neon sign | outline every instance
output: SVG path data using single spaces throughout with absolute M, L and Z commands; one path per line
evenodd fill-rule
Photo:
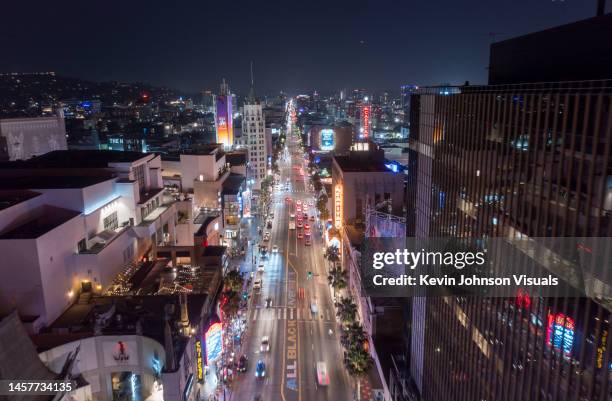
M 340 229 L 342 225 L 343 212 L 342 197 L 343 191 L 342 184 L 336 184 L 335 189 L 334 201 L 335 209 L 335 216 L 334 214 L 335 221 L 335 225 L 336 229 Z
M 205 334 L 206 356 L 207 364 L 217 359 L 221 355 L 223 346 L 222 343 L 222 327 L 221 323 L 216 323 L 211 325 Z
M 196 356 L 197 374 L 197 379 L 199 380 L 203 380 L 203 366 L 202 349 L 201 340 L 197 339 L 195 343 Z
M 604 329 L 602 333 L 599 347 L 597 348 L 596 361 L 596 366 L 599 370 L 600 369 L 604 366 L 604 356 L 606 349 L 607 345 L 608 331 Z M 612 370 L 612 364 L 611 362 L 610 367 Z
M 547 331 L 547 345 L 552 347 L 558 350 L 562 350 L 567 356 L 571 355 L 575 333 L 575 322 L 572 318 L 560 313 L 555 314 L 548 314 Z
M 370 131 L 369 127 L 370 123 L 370 118 L 371 106 L 367 105 L 369 106 L 364 105 L 362 108 L 361 117 L 362 127 L 363 129 L 362 134 L 364 139 L 366 139 L 369 137 Z

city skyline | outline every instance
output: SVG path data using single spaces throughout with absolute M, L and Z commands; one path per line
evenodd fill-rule
M 204 89 L 215 90 L 222 78 L 227 79 L 235 93 L 247 93 L 250 83 L 249 64 L 252 59 L 255 64 L 255 81 L 259 92 L 271 94 L 283 91 L 294 94 L 309 90 L 324 92 L 355 87 L 375 91 L 391 90 L 407 83 L 425 85 L 475 83 L 486 84 L 489 47 L 490 43 L 595 16 L 596 1 L 554 1 L 522 2 L 502 5 L 476 0 L 459 3 L 443 0 L 435 8 L 428 4 L 399 5 L 388 2 L 346 4 L 342 2 L 301 5 L 268 2 L 264 7 L 251 3 L 158 5 L 123 4 L 119 14 L 110 4 L 84 6 L 75 2 L 64 2 L 62 6 L 38 4 L 40 12 L 30 15 L 32 24 L 22 24 L 20 18 L 8 19 L 1 29 L 0 42 L 7 57 L 0 59 L 0 72 L 54 71 L 61 75 L 96 81 L 146 82 L 158 86 L 164 86 L 195 94 Z M 28 11 L 23 4 L 6 5 L 10 15 L 22 15 Z M 108 22 L 91 26 L 90 20 L 94 14 L 97 21 Z

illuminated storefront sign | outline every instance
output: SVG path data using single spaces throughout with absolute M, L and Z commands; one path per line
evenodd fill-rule
M 599 370 L 600 369 L 604 366 L 604 356 L 606 351 L 607 343 L 608 331 L 604 329 L 602 332 L 601 336 L 600 343 L 597 349 L 596 360 L 596 366 Z M 612 362 L 609 367 L 612 368 Z
M 334 198 L 335 216 L 334 214 L 335 221 L 335 225 L 336 229 L 340 229 L 342 225 L 343 211 L 342 199 L 343 191 L 342 184 L 336 184 L 334 194 Z
M 209 364 L 220 356 L 222 352 L 222 327 L 221 323 L 215 323 L 211 325 L 205 334 L 206 358 L 207 365 Z
M 363 131 L 362 132 L 363 138 L 366 139 L 369 137 L 370 131 L 370 118 L 371 106 L 367 105 L 367 107 L 365 104 L 362 108 L 361 115 L 361 123 Z
M 326 151 L 330 151 L 334 149 L 335 148 L 335 144 L 334 131 L 331 129 L 322 129 L 320 132 L 320 149 Z
M 547 345 L 559 350 L 563 350 L 564 354 L 571 355 L 574 341 L 575 331 L 575 323 L 573 319 L 561 313 L 548 315 L 547 330 Z
M 199 380 L 203 380 L 203 366 L 202 349 L 201 340 L 197 339 L 195 342 L 196 357 L 197 373 L 197 379 Z

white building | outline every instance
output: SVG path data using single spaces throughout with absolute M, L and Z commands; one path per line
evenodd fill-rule
M 177 214 L 174 199 L 166 196 L 161 179 L 161 158 L 153 154 L 103 151 L 56 151 L 25 162 L 0 164 L 0 176 L 4 189 L 0 193 L 0 250 L 3 260 L 0 270 L 4 278 L 0 282 L 0 305 L 8 309 L 17 308 L 20 314 L 31 317 L 33 332 L 51 323 L 70 305 L 83 296 L 102 291 L 111 284 L 116 275 L 139 258 L 154 257 L 157 246 L 174 245 Z
M 61 109 L 56 116 L 46 117 L 0 119 L 0 160 L 24 160 L 56 150 L 67 150 L 67 145 L 66 132 L 64 119 Z
M 254 180 L 253 189 L 260 189 L 262 180 L 266 177 L 268 154 L 265 136 L 265 121 L 262 104 L 256 98 L 252 89 L 245 102 L 242 123 L 242 134 L 245 139 L 246 147 L 248 151 L 248 165 L 249 173 L 248 178 Z

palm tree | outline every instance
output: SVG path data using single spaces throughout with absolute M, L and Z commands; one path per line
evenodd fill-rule
M 347 350 L 345 360 L 345 365 L 350 376 L 354 378 L 356 382 L 357 392 L 357 400 L 360 400 L 360 379 L 373 367 L 373 360 L 368 352 L 363 345 L 355 345 Z
M 224 318 L 223 318 L 225 322 L 228 322 L 235 316 L 239 309 L 240 303 L 240 298 L 238 295 L 238 293 L 232 290 L 228 290 L 222 293 L 221 300 L 221 309 L 223 313 Z
M 359 322 L 352 322 L 343 329 L 341 336 L 341 342 L 344 347 L 348 349 L 356 345 L 363 346 L 363 345 L 367 339 L 367 336 L 362 326 Z
M 355 321 L 357 313 L 357 307 L 353 301 L 349 298 L 342 298 L 338 303 L 337 315 L 343 325 L 347 325 Z
M 321 194 L 318 199 L 317 202 L 316 206 L 320 214 L 320 218 L 324 223 L 329 217 L 329 212 L 327 208 L 327 206 L 328 198 L 326 194 Z
M 332 263 L 332 266 L 336 265 L 334 264 L 340 261 L 339 252 L 337 246 L 331 245 L 326 249 L 326 250 L 324 255 L 327 260 Z
M 332 287 L 334 291 L 333 295 L 334 303 L 336 299 L 336 291 L 343 289 L 347 287 L 347 275 L 345 270 L 343 270 L 341 266 L 333 266 L 330 270 L 328 277 L 328 282 Z

